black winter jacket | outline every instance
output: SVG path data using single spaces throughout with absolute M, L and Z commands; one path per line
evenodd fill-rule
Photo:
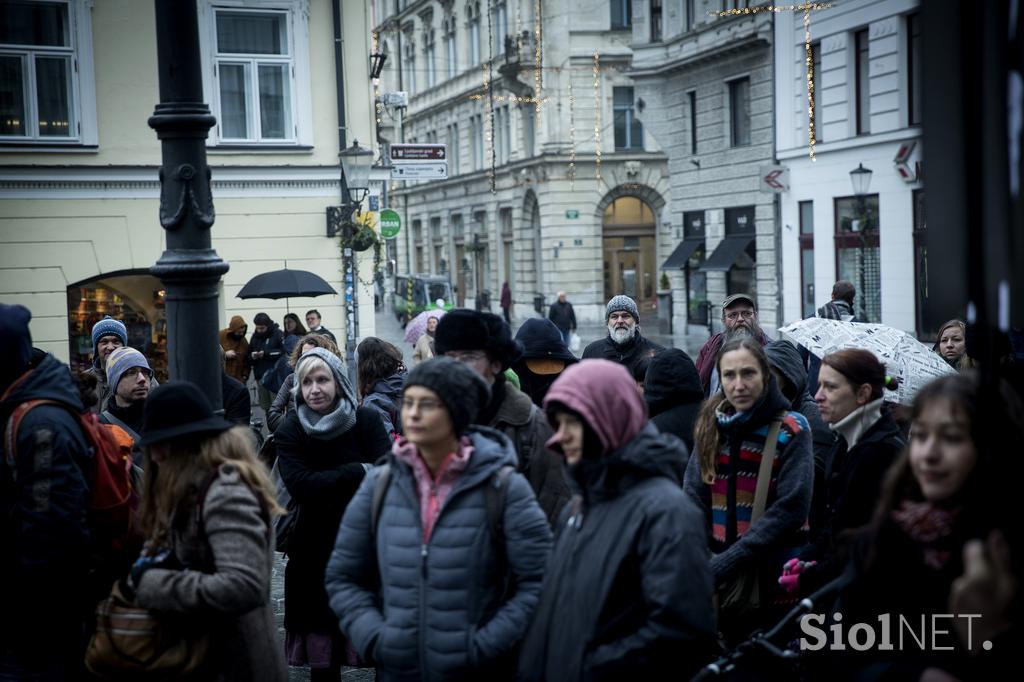
M 812 591 L 840 574 L 843 567 L 836 558 L 837 543 L 844 532 L 864 526 L 870 522 L 881 495 L 886 473 L 907 445 L 898 425 L 890 415 L 885 412 L 862 436 L 848 452 L 845 438 L 837 438 L 821 482 L 816 484 L 810 519 L 811 541 L 801 552 L 801 559 L 818 561 L 818 565 L 805 576 L 801 577 L 800 586 L 803 593 Z
M 222 372 L 222 399 L 225 419 L 239 425 L 248 426 L 250 422 L 251 410 L 251 398 L 248 390 L 243 383 Z
M 812 446 L 815 462 L 815 478 L 816 484 L 828 465 L 836 438 L 835 434 L 821 417 L 819 408 L 810 394 L 810 389 L 807 384 L 808 376 L 799 351 L 787 341 L 779 340 L 767 344 L 764 349 L 771 366 L 783 376 L 789 386 L 780 388 L 787 397 L 796 396 L 792 398 L 791 409 L 803 414 L 811 428 Z
M 564 331 L 574 330 L 578 327 L 572 304 L 567 301 L 565 302 L 557 301 L 550 306 L 548 319 L 552 321 L 559 330 Z
M 340 436 L 330 440 L 319 440 L 308 435 L 303 429 L 296 410 L 291 410 L 275 433 L 280 473 L 286 486 L 299 508 L 289 544 L 289 558 L 285 575 L 285 629 L 294 632 L 334 633 L 338 626 L 337 619 L 330 610 L 324 585 L 324 573 L 344 511 L 363 479 L 368 466 L 389 451 L 391 444 L 376 410 L 359 407 L 355 424 Z
M 712 586 L 702 514 L 682 491 L 683 466 L 681 443 L 672 435 L 660 434 L 649 425 L 631 441 L 599 462 L 573 470 L 580 494 L 562 513 L 537 612 L 521 650 L 519 676 L 523 680 L 553 682 L 628 678 L 640 680 L 688 679 L 713 649 Z
M 687 445 L 687 454 L 693 450 L 693 428 L 704 396 L 698 373 L 692 360 L 684 351 L 677 349 L 665 349 L 652 358 L 645 379 L 644 398 L 648 406 L 651 422 L 663 433 L 670 433 L 681 439 Z
M 625 366 L 632 374 L 636 365 L 646 357 L 650 357 L 663 349 L 663 347 L 643 337 L 639 330 L 634 337 L 626 343 L 622 345 L 614 343 L 609 335 L 601 339 L 591 342 L 584 350 L 582 357 L 584 359 L 596 358 L 609 360 Z
M 90 556 L 90 534 L 87 522 L 93 456 L 74 414 L 84 409 L 68 367 L 49 354 L 41 362 L 10 387 L 0 402 L 0 429 L 5 429 L 12 412 L 25 401 L 36 399 L 56 400 L 60 405 L 39 405 L 25 415 L 15 435 L 16 455 L 13 472 L 6 460 L 15 453 L 3 452 L 5 439 L 0 441 L 0 545 L 3 549 L 3 559 L 0 563 L 0 584 L 7 586 L 3 617 L 0 621 L 0 649 L 30 659 L 69 663 L 69 670 L 81 663 L 80 638 L 89 588 L 86 578 L 93 565 Z
M 273 368 L 284 352 L 283 344 L 284 336 L 282 331 L 277 324 L 273 323 L 263 335 L 253 331 L 250 341 L 249 350 L 249 362 L 253 367 L 255 380 L 259 383 L 265 372 Z M 252 360 L 252 353 L 262 351 L 266 354 L 258 360 Z

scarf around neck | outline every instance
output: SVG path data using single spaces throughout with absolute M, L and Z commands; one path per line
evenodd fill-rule
M 949 540 L 953 533 L 956 520 L 959 514 L 959 508 L 946 509 L 925 501 L 919 502 L 906 500 L 890 513 L 891 518 L 905 535 L 921 547 L 925 563 L 930 569 L 937 570 L 943 569 L 951 557 L 952 551 Z
M 356 422 L 356 405 L 343 395 L 337 402 L 331 412 L 321 415 L 304 403 L 299 403 L 296 410 L 301 426 L 306 434 L 316 439 L 323 440 L 330 440 L 342 435 L 350 429 Z

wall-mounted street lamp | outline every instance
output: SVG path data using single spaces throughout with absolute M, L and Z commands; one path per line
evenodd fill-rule
M 345 225 L 349 225 L 353 214 L 358 214 L 362 202 L 368 192 L 370 170 L 373 163 L 373 151 L 360 147 L 357 140 L 353 140 L 352 145 L 339 153 L 342 169 L 342 202 L 340 206 L 331 206 L 327 208 L 327 237 L 334 237 Z
M 378 79 L 381 73 L 387 58 L 387 54 L 376 52 L 370 54 L 370 68 L 369 75 L 371 79 Z
M 872 171 L 859 163 L 858 167 L 849 173 L 853 190 L 857 200 L 857 219 L 851 222 L 851 230 L 856 232 L 860 241 L 858 264 L 858 292 L 863 307 L 866 300 L 865 281 L 865 267 L 867 241 L 864 232 L 870 225 L 866 202 L 872 175 Z
M 861 162 L 857 168 L 849 172 L 854 193 L 858 197 L 864 197 L 868 192 L 873 172 L 869 169 L 865 168 Z

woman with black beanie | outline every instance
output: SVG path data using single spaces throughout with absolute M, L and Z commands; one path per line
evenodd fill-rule
M 367 476 L 345 514 L 327 570 L 326 584 L 331 606 L 347 636 L 363 659 L 375 662 L 379 680 L 514 679 L 515 652 L 536 606 L 551 540 L 547 522 L 524 476 L 515 472 L 516 457 L 508 438 L 494 429 L 470 425 L 489 396 L 488 386 L 474 370 L 451 358 L 435 358 L 417 365 L 408 375 L 402 397 L 401 419 L 404 435 L 396 440 L 384 466 L 373 469 Z

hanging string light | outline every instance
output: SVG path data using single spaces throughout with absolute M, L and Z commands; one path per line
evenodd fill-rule
M 490 156 L 490 167 L 489 174 L 490 190 L 492 194 L 496 193 L 496 153 L 494 141 L 494 97 L 491 84 L 493 45 L 493 26 L 494 0 L 489 0 L 488 7 L 488 20 L 487 24 L 488 34 L 488 55 L 483 64 L 484 88 L 487 100 L 487 123 L 485 131 L 485 139 Z
M 573 85 L 572 74 L 570 71 L 568 85 L 569 108 L 570 124 L 570 157 L 569 170 L 568 174 L 570 183 L 570 188 L 574 190 L 574 185 L 576 174 L 575 112 L 575 98 L 573 90 Z
M 716 16 L 720 18 L 732 16 L 749 15 L 768 12 L 772 13 L 802 11 L 803 15 L 805 60 L 808 108 L 808 133 L 809 157 L 811 161 L 816 161 L 815 148 L 816 144 L 815 135 L 815 118 L 813 56 L 810 38 L 810 12 L 814 10 L 832 9 L 835 3 L 804 2 L 806 3 L 783 6 L 777 6 L 773 5 L 754 7 L 734 8 L 708 12 L 708 16 Z
M 383 106 L 381 102 L 380 83 L 380 79 L 376 77 L 373 81 L 373 85 L 375 108 L 375 117 L 378 130 L 382 124 L 382 120 Z M 372 47 L 371 54 L 378 54 L 379 38 L 379 34 L 375 30 L 372 34 Z
M 814 75 L 813 52 L 810 37 L 810 9 L 805 7 L 803 19 L 805 38 L 805 57 L 808 109 L 808 133 L 809 157 L 812 162 L 816 160 L 815 151 L 816 140 L 815 129 Z
M 535 53 L 534 58 L 534 85 L 535 113 L 539 114 L 541 110 L 542 96 L 542 70 L 541 66 L 542 52 L 542 23 L 541 19 L 542 7 L 541 0 L 535 0 L 534 17 L 535 21 L 534 32 Z
M 601 179 L 601 117 L 602 111 L 601 107 L 600 86 L 600 58 L 599 51 L 595 49 L 593 57 L 593 80 L 594 94 L 595 116 L 594 132 L 595 152 L 595 177 L 599 182 Z

